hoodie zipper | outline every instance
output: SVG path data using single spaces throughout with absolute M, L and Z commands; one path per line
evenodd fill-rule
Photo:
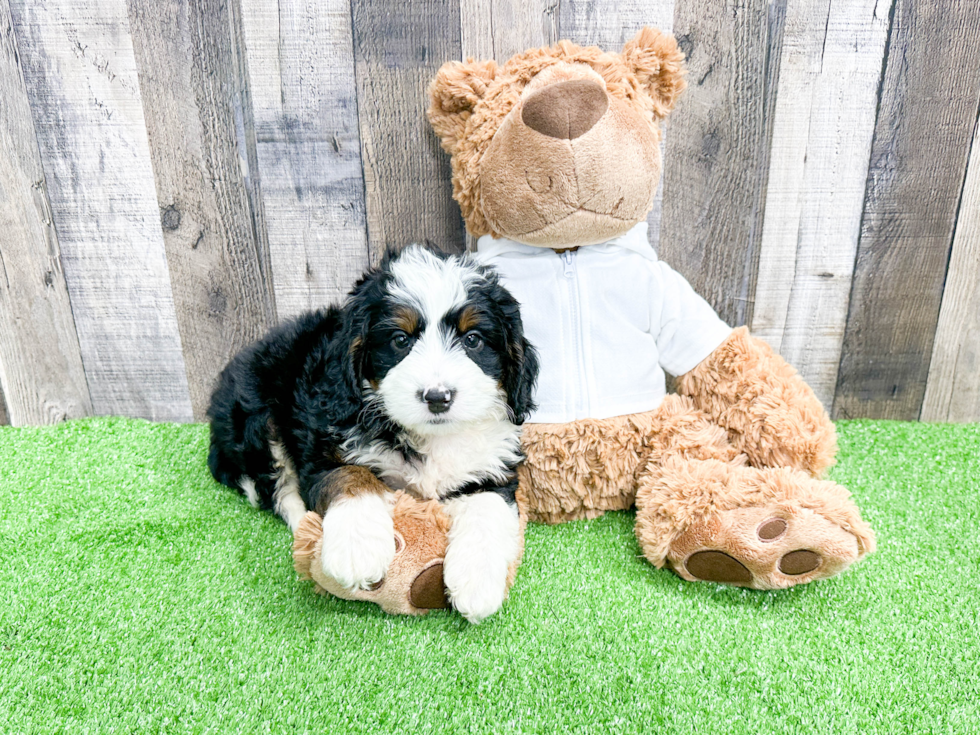
M 564 264 L 564 275 L 567 279 L 573 277 L 574 273 L 574 252 L 570 250 L 566 250 L 560 255 Z
M 582 397 L 581 401 L 575 408 L 576 413 L 583 413 L 587 411 L 590 404 L 590 397 L 588 393 L 588 382 L 586 378 L 584 360 L 583 326 L 581 310 L 581 301 L 575 251 L 568 250 L 560 254 L 563 264 L 563 272 L 568 286 L 573 356 L 573 363 L 576 371 L 575 382 L 578 388 L 578 395 Z

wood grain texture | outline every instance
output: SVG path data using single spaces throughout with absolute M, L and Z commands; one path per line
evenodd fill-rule
M 613 0 L 561 0 L 559 7 L 559 20 L 558 27 L 559 37 L 584 46 L 596 46 L 608 51 L 619 52 L 627 41 L 633 38 L 642 27 L 651 26 L 666 32 L 672 32 L 675 20 L 675 0 L 624 0 L 620 2 Z M 679 12 L 684 9 L 678 7 Z
M 866 189 L 864 210 L 834 404 L 834 415 L 906 420 L 918 419 L 926 384 L 958 206 L 980 98 L 980 0 L 934 2 L 896 1 Z M 943 64 L 936 64 L 936 48 L 942 48 Z
M 558 4 L 556 0 L 460 0 L 461 48 L 461 59 L 496 59 L 501 65 L 514 55 L 528 49 L 554 44 L 558 39 Z
M 563 38 L 615 52 L 645 24 L 674 32 L 689 58 L 689 87 L 664 130 L 665 175 L 649 220 L 652 245 L 733 324 L 747 323 L 797 367 L 835 416 L 980 421 L 980 0 L 622 0 L 365 0 L 0 0 L 0 424 L 38 424 L 95 413 L 180 421 L 202 418 L 214 377 L 230 356 L 277 320 L 338 300 L 385 249 L 419 241 L 459 252 L 467 239 L 451 189 L 450 164 L 425 120 L 428 84 L 443 62 L 469 57 L 498 59 Z
M 861 217 L 891 0 L 793 0 L 788 4 L 773 125 L 771 153 L 754 307 L 751 320 L 752 331 L 768 342 L 799 370 L 825 406 L 830 407 L 834 396 Z
M 920 418 L 924 421 L 955 422 L 980 422 L 980 119 L 977 119 L 967 173 L 962 195 L 945 286 L 931 358 L 930 366 Z
M 369 243 L 372 262 L 378 262 L 387 248 L 399 248 L 413 242 L 426 242 L 446 252 L 461 252 L 464 247 L 464 229 L 459 209 L 452 197 L 450 158 L 444 153 L 424 114 L 428 105 L 427 87 L 442 63 L 461 58 L 460 6 L 457 0 L 409 0 L 400 4 L 397 12 L 391 12 L 388 0 L 359 0 L 353 4 L 353 31 L 362 160 L 364 168 Z
M 273 272 L 277 313 L 283 319 L 342 299 L 368 263 L 363 180 L 358 137 L 357 106 L 354 81 L 350 3 L 346 0 L 240 0 L 262 193 Z
M 228 5 L 221 0 L 187 3 L 176 0 L 129 0 L 129 12 L 160 211 L 160 217 L 195 420 L 203 420 L 218 373 L 241 348 L 258 338 L 275 322 L 274 296 L 265 230 L 257 225 L 243 161 L 248 142 L 236 139 L 236 115 L 245 111 L 234 59 L 232 20 Z
M 53 0 L 43 3 L 13 0 L 11 8 L 18 44 L 31 50 L 21 57 L 70 299 L 94 412 L 179 421 L 191 420 L 192 413 L 168 271 L 125 2 L 121 0 Z
M 559 7 L 559 19 L 558 28 L 559 38 L 570 40 L 582 46 L 596 46 L 606 51 L 619 52 L 627 41 L 634 37 L 642 27 L 651 26 L 666 32 L 674 32 L 675 0 L 627 0 L 620 2 L 613 0 L 561 0 Z M 655 249 L 659 248 L 663 207 L 664 182 L 662 178 L 655 195 L 653 207 L 648 215 L 648 238 Z M 668 129 L 675 116 L 671 116 L 662 126 L 661 154 L 666 162 L 666 141 L 669 137 Z
M 90 414 L 92 409 L 60 256 L 59 242 L 51 218 L 51 210 L 7 0 L 0 0 L 0 423 L 19 425 L 46 424 Z
M 688 59 L 688 87 L 672 117 L 666 146 L 663 213 L 659 255 L 689 280 L 693 287 L 713 305 L 723 319 L 731 325 L 744 325 L 750 318 L 762 230 L 775 95 L 786 3 L 752 0 L 735 6 L 706 1 L 679 5 L 674 28 Z

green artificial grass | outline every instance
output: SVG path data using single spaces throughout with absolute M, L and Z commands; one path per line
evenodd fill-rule
M 686 582 L 643 561 L 632 533 L 631 512 L 554 527 L 529 526 L 523 567 L 503 611 L 476 627 L 449 610 L 418 619 L 387 616 L 371 605 L 320 597 L 292 571 L 289 533 L 283 524 L 212 481 L 205 467 L 207 428 L 96 418 L 47 428 L 0 428 L 0 733 L 217 732 L 241 733 L 384 732 L 980 733 L 980 551 L 980 428 L 860 421 L 840 423 L 840 461 L 832 477 L 850 488 L 879 537 L 879 552 L 837 578 L 785 591 L 762 592 Z

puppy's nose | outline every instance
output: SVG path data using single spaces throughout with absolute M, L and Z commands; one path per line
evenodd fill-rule
M 547 136 L 560 139 L 574 139 L 589 131 L 603 115 L 608 107 L 607 94 L 603 86 L 594 81 L 582 79 L 554 83 L 530 95 L 524 103 L 522 114 L 522 120 L 528 127 Z
M 430 412 L 435 414 L 439 414 L 448 411 L 453 401 L 454 395 L 453 391 L 445 388 L 431 388 L 426 390 L 422 397 L 427 404 Z

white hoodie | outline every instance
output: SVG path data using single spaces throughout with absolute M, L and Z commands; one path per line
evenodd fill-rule
M 680 275 L 659 260 L 647 240 L 647 225 L 644 221 L 619 238 L 560 254 L 549 248 L 528 246 L 514 241 L 483 236 L 478 241 L 477 257 L 500 272 L 502 282 L 521 304 L 526 338 L 537 348 L 541 363 L 535 398 L 538 408 L 528 420 L 533 423 L 562 423 L 585 418 L 599 419 L 657 409 L 665 396 L 665 371 L 679 376 L 694 368 L 727 338 L 732 331 Z

